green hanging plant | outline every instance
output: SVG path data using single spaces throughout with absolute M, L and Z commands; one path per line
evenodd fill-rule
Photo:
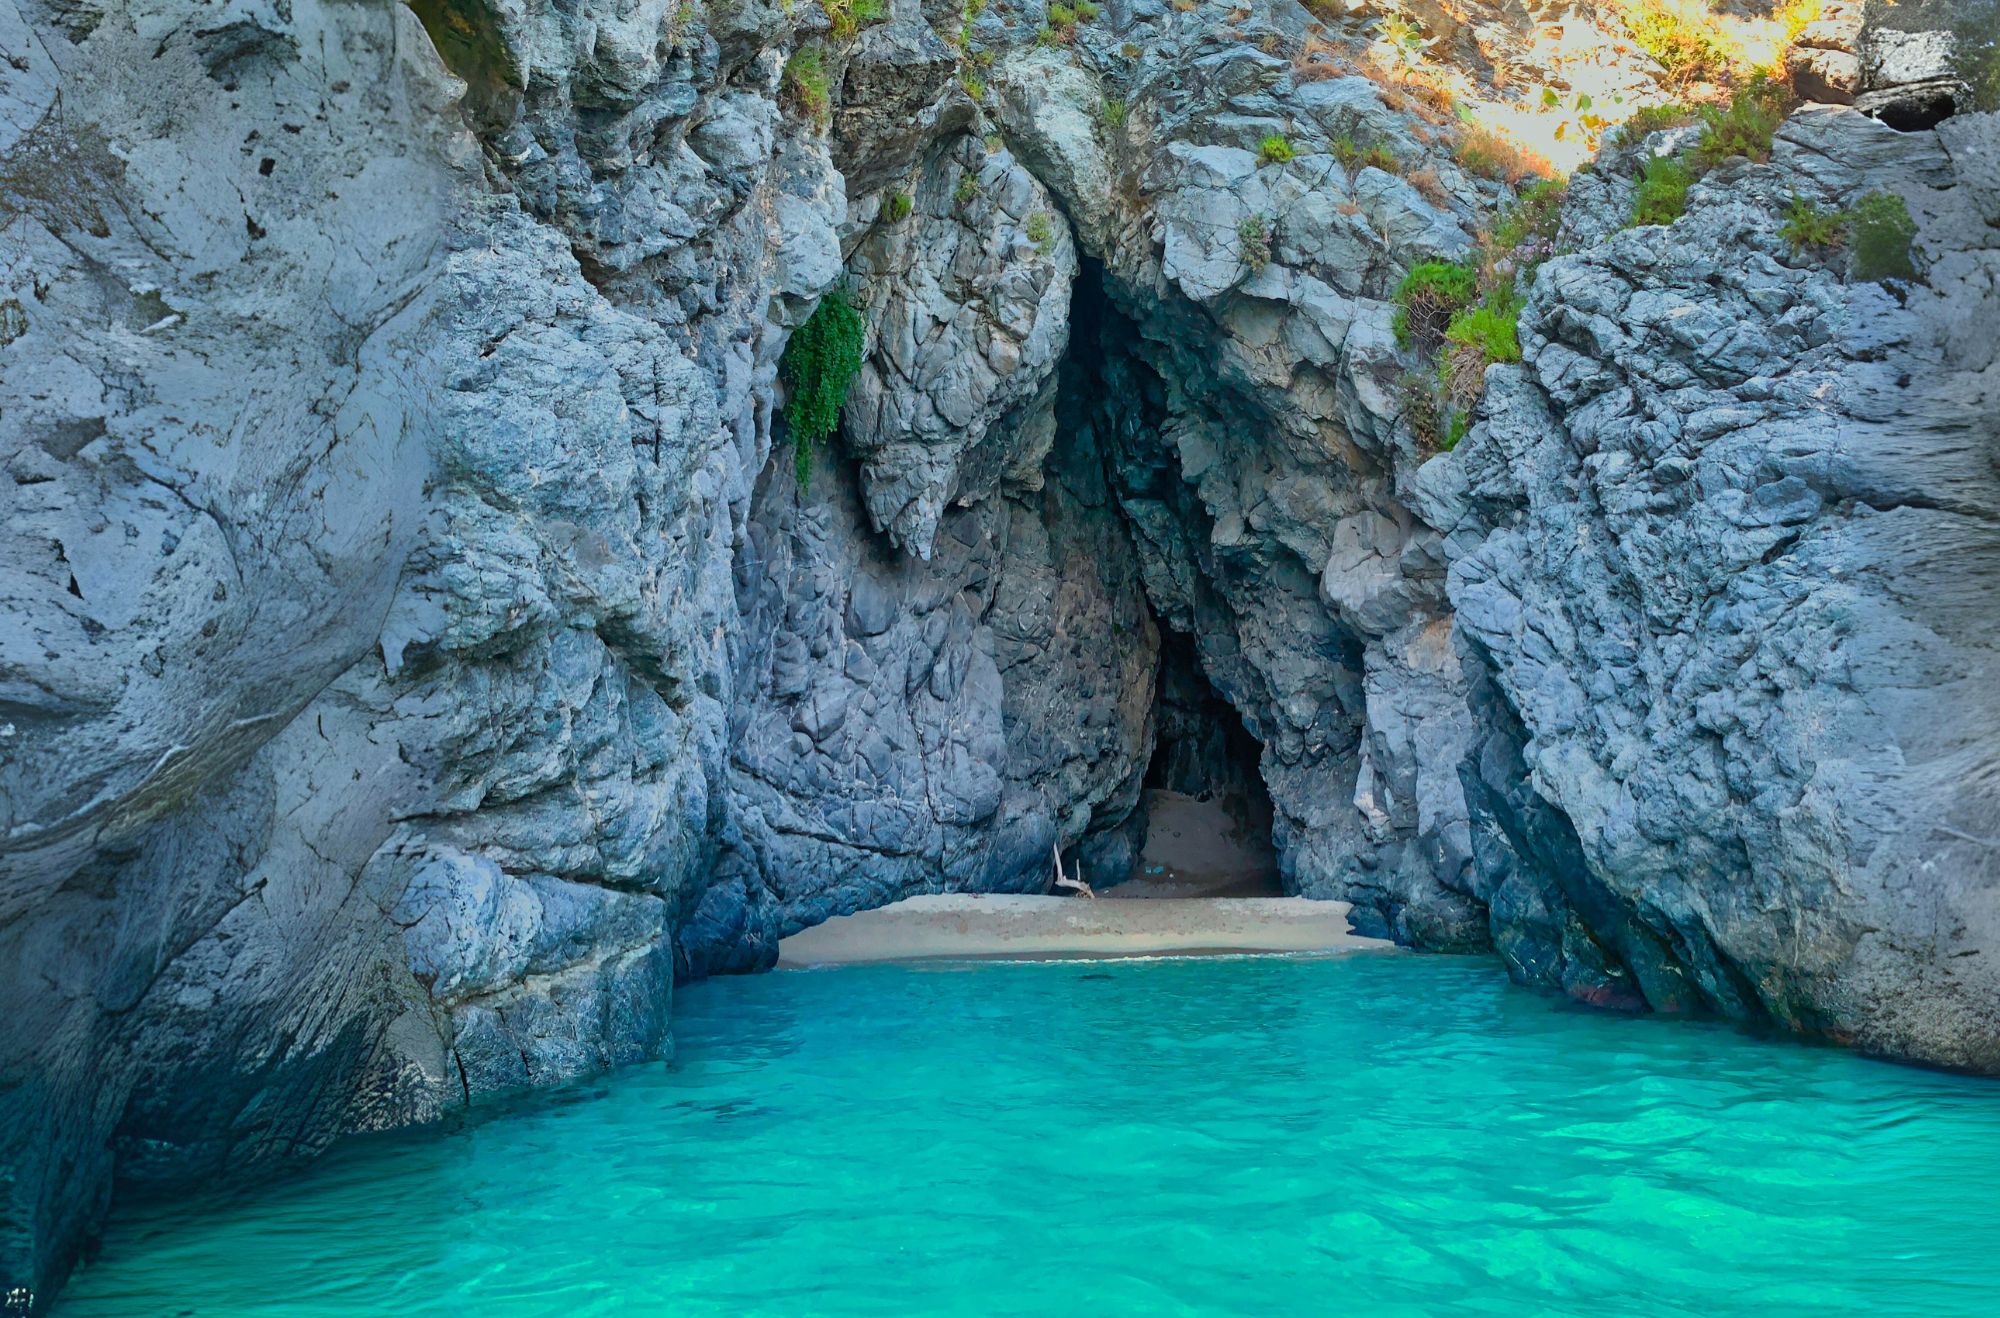
M 796 475 L 802 491 L 809 485 L 812 446 L 838 429 L 840 411 L 861 361 L 867 323 L 844 286 L 826 293 L 810 317 L 794 331 L 780 360 L 780 370 L 789 390 L 783 414 L 793 442 Z

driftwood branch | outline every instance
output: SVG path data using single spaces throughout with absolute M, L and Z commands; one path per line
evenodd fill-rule
M 1065 874 L 1061 860 L 1059 846 L 1052 845 L 1054 864 L 1054 875 L 1053 886 L 1057 888 L 1067 888 L 1093 900 L 1097 896 L 1089 884 L 1083 880 L 1080 859 L 1076 864 L 1074 877 Z

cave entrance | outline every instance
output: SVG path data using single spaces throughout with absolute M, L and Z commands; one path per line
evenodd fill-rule
M 1156 610 L 1160 647 L 1153 694 L 1155 744 L 1143 781 L 1140 808 L 1145 827 L 1136 859 L 1120 881 L 1100 871 L 1095 876 L 1100 896 L 1130 898 L 1278 897 L 1283 895 L 1272 831 L 1274 810 L 1260 770 L 1262 748 L 1232 704 L 1209 682 L 1194 635 L 1170 625 Z M 1126 508 L 1125 499 L 1200 516 L 1183 487 L 1178 461 L 1159 436 L 1167 418 L 1164 383 L 1133 348 L 1144 336 L 1113 300 L 1100 262 L 1085 255 L 1072 291 L 1070 339 L 1058 405 L 1058 425 L 1072 458 L 1103 464 L 1102 481 L 1117 495 L 1106 501 L 1112 509 Z M 1134 539 L 1144 555 L 1146 537 L 1136 526 Z
M 1273 807 L 1258 766 L 1262 750 L 1233 706 L 1216 692 L 1202 671 L 1192 637 L 1163 628 L 1160 666 L 1155 695 L 1156 746 L 1144 780 L 1142 802 L 1147 818 L 1146 840 L 1129 879 L 1106 892 L 1106 896 L 1140 898 L 1274 897 L 1283 895 L 1272 837 Z

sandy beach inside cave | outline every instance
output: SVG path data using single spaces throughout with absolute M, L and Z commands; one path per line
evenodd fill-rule
M 1149 825 L 1140 861 L 1130 880 L 1099 891 L 1102 898 L 1219 898 L 1278 897 L 1282 895 L 1268 817 L 1258 818 L 1246 802 L 1214 800 L 1156 788 L 1145 793 Z
M 1099 896 L 954 894 L 916 896 L 878 909 L 833 919 L 780 941 L 780 968 L 890 961 L 970 959 L 1107 959 L 1124 957 L 1265 954 L 1337 954 L 1392 948 L 1392 944 L 1352 933 L 1348 903 L 1279 896 L 1275 860 L 1266 831 L 1228 805 L 1172 792 L 1148 792 L 1148 837 L 1131 879 L 1100 891 Z
M 1259 953 L 1336 954 L 1391 948 L 1392 944 L 1352 933 L 1346 903 L 1290 898 L 1161 898 L 1139 901 L 1044 896 L 945 894 L 913 897 L 882 908 L 831 920 L 783 940 L 778 951 L 780 968 L 911 960 L 970 959 L 1106 959 L 1141 956 L 1179 956 Z

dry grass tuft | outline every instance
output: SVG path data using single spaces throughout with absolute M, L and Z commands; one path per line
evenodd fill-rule
M 1376 84 L 1382 101 L 1388 108 L 1399 113 L 1411 113 L 1440 127 L 1455 120 L 1459 101 L 1472 89 L 1469 81 L 1447 69 L 1426 65 L 1386 67 L 1372 58 L 1356 61 L 1356 70 Z
M 1546 157 L 1518 145 L 1495 131 L 1476 125 L 1468 125 L 1461 134 L 1455 153 L 1460 164 L 1470 171 L 1484 177 L 1514 185 L 1530 178 L 1549 179 L 1557 172 Z
M 1427 201 L 1441 209 L 1448 209 L 1452 197 L 1434 168 L 1426 165 L 1405 175 L 1406 179 Z
M 1346 71 L 1335 59 L 1341 52 L 1340 45 L 1317 34 L 1308 34 L 1301 49 L 1292 61 L 1293 75 L 1296 81 L 1304 82 L 1332 79 L 1343 75 Z
M 1484 391 L 1484 379 L 1489 360 L 1483 349 L 1473 344 L 1453 344 L 1448 347 L 1440 361 L 1438 375 L 1440 390 L 1445 400 L 1456 409 L 1468 410 L 1477 403 Z
M 1459 99 L 1457 89 L 1442 76 L 1422 66 L 1406 71 L 1402 83 L 1423 116 L 1434 123 L 1441 124 L 1455 118 Z

